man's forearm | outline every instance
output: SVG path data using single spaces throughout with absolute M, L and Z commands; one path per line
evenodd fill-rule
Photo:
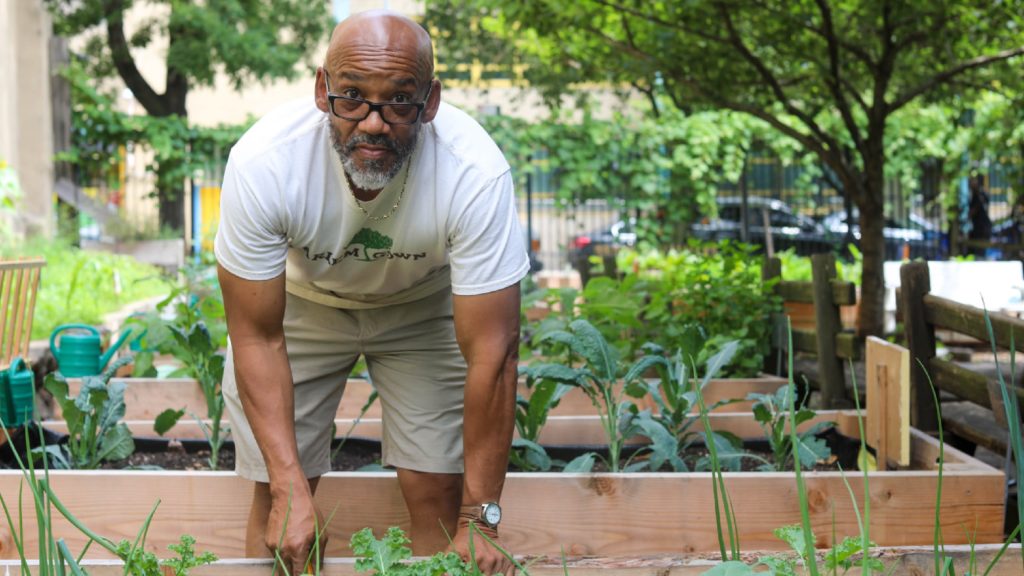
M 509 451 L 514 430 L 516 386 L 517 382 L 516 357 L 507 358 L 498 370 L 471 366 L 467 373 L 464 408 L 464 449 L 465 471 L 463 486 L 463 504 L 475 504 L 499 500 L 507 470 Z
M 303 477 L 295 437 L 293 384 L 283 338 L 278 341 L 244 343 L 233 348 L 238 391 L 245 414 L 264 459 L 273 491 L 276 485 L 283 487 Z

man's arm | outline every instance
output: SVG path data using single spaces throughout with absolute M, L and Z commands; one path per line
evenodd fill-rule
M 481 295 L 452 297 L 457 340 L 468 365 L 464 397 L 464 425 L 463 433 L 465 470 L 462 500 L 463 505 L 476 505 L 491 501 L 499 501 L 507 469 L 514 424 L 520 321 L 520 288 L 517 284 L 501 290 Z M 503 558 L 495 557 L 492 561 L 503 562 Z
M 248 422 L 263 456 L 269 476 L 272 506 L 266 534 L 268 547 L 280 551 L 284 559 L 302 567 L 312 541 L 315 513 L 311 493 L 299 459 L 295 435 L 293 382 L 286 350 L 283 323 L 285 305 L 284 274 L 267 281 L 251 281 L 243 279 L 218 266 L 218 276 L 223 294 L 239 395 Z

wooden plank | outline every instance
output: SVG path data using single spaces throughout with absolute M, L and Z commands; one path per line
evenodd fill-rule
M 971 402 L 942 402 L 942 420 L 944 432 L 948 435 L 954 435 L 977 445 L 982 446 L 998 454 L 1004 454 L 1007 448 L 1008 430 L 999 425 L 993 411 Z
M 967 400 L 984 407 L 991 408 L 991 403 L 988 391 L 990 385 L 998 386 L 998 381 L 963 367 L 955 363 L 936 358 L 932 358 L 927 364 L 929 374 L 935 387 L 940 390 L 948 392 L 962 399 Z M 1024 402 L 1024 389 L 1015 386 L 1014 390 L 1020 401 Z
M 673 555 L 651 556 L 577 557 L 561 555 L 525 558 L 519 557 L 530 576 L 585 576 L 614 574 L 620 576 L 701 576 L 719 563 L 700 555 Z M 1020 544 L 1011 544 L 1004 552 L 999 544 L 981 544 L 976 546 L 945 546 L 943 550 L 946 557 L 954 559 L 955 574 L 967 574 L 972 566 L 987 567 L 995 561 L 989 576 L 1020 576 Z M 885 574 L 927 574 L 934 566 L 934 548 L 930 546 L 909 546 L 905 547 L 872 547 L 871 555 L 881 560 L 886 569 Z M 191 569 L 188 573 L 194 576 L 264 576 L 272 571 L 272 559 L 222 559 L 212 565 Z M 355 572 L 355 558 L 327 558 L 320 572 L 321 576 L 356 576 L 367 572 Z M 117 561 L 87 560 L 82 564 L 91 576 L 123 576 L 123 564 Z M 20 566 L 10 561 L 0 561 L 0 569 L 19 570 Z M 757 551 L 744 549 L 744 554 L 752 557 L 765 556 Z M 799 566 L 796 573 L 802 575 L 808 572 Z M 202 551 L 202 542 L 196 547 Z M 33 561 L 30 566 L 33 570 L 36 565 Z
M 987 343 L 991 342 L 985 322 L 985 311 L 981 308 L 975 307 L 934 295 L 929 294 L 924 297 L 926 320 L 936 327 L 948 329 L 973 337 Z M 996 344 L 1001 349 L 1011 349 L 1011 332 L 1014 336 L 1014 346 L 1017 351 L 1024 351 L 1024 320 L 999 312 L 989 311 L 988 315 L 991 321 Z
M 706 473 L 632 473 L 614 474 L 510 473 L 501 499 L 506 515 L 502 528 L 503 542 L 518 554 L 620 555 L 715 551 L 718 546 L 713 530 L 714 516 L 711 475 Z M 65 505 L 90 528 L 113 539 L 132 538 L 156 501 L 161 502 L 148 533 L 147 547 L 160 552 L 183 533 L 194 535 L 204 548 L 225 557 L 241 557 L 252 485 L 231 472 L 51 471 L 50 482 Z M 350 533 L 367 526 L 379 532 L 392 525 L 408 528 L 408 519 L 394 472 L 330 473 L 322 478 L 315 498 L 328 514 L 336 510 L 329 528 L 328 556 L 345 555 Z M 871 539 L 882 545 L 919 545 L 931 543 L 938 476 L 932 471 L 871 472 Z M 942 485 L 943 497 L 939 514 L 945 544 L 990 543 L 1002 541 L 1002 523 L 991 520 L 1003 517 L 1003 474 L 979 462 L 974 468 L 946 472 Z M 799 523 L 800 508 L 791 473 L 726 473 L 725 478 L 745 549 L 782 550 L 787 545 L 771 534 L 777 526 Z M 846 482 L 850 483 L 857 505 L 862 505 L 863 481 L 859 474 L 811 472 L 804 474 L 810 503 L 810 518 L 820 546 L 827 545 L 833 533 L 839 538 L 860 534 Z M 57 518 L 54 534 L 66 539 L 73 550 L 82 549 L 82 535 Z M 0 493 L 17 495 L 20 475 L 0 471 Z M 36 532 L 30 518 L 24 533 L 31 539 Z M 28 541 L 27 554 L 36 555 L 35 542 Z M 103 557 L 94 545 L 88 556 Z M 11 557 L 11 549 L 0 550 L 0 557 Z M 964 526 L 976 527 L 976 532 L 964 531 Z
M 822 406 L 829 408 L 846 406 L 845 381 L 843 368 L 836 355 L 836 335 L 842 331 L 838 307 L 834 301 L 830 283 L 836 278 L 835 256 L 831 253 L 812 255 L 812 269 L 814 294 L 815 326 L 819 388 Z
M 846 360 L 859 360 L 862 356 L 862 342 L 855 334 L 848 332 L 841 332 L 835 335 L 835 352 L 837 357 Z M 815 331 L 793 329 L 792 334 L 794 350 L 811 353 L 817 355 L 818 351 L 817 335 Z
M 807 303 L 814 303 L 814 290 L 812 282 L 800 281 L 780 281 L 777 291 L 784 301 Z M 829 291 L 835 304 L 841 306 L 856 305 L 856 286 L 852 283 L 832 279 L 829 283 Z
M 933 432 L 937 430 L 937 419 L 935 406 L 928 383 L 927 376 L 919 362 L 927 366 L 931 359 L 935 357 L 935 339 L 933 326 L 927 319 L 927 307 L 924 300 L 930 289 L 930 280 L 927 262 L 909 262 L 900 267 L 901 283 L 898 300 L 911 356 L 911 425 L 922 430 Z
M 126 407 L 125 420 L 154 420 L 159 413 L 168 408 L 185 409 L 187 414 L 194 414 L 201 417 L 206 415 L 205 399 L 197 382 L 190 378 L 113 378 L 126 384 L 125 401 Z M 765 393 L 773 392 L 787 383 L 786 379 L 768 375 L 757 378 L 739 379 L 712 379 L 704 389 L 705 402 L 710 405 L 722 400 L 746 398 L 750 392 Z M 335 417 L 342 419 L 357 418 L 373 389 L 369 381 L 359 378 L 350 378 Z M 579 389 L 573 389 L 566 394 L 552 411 L 552 415 L 597 415 L 597 410 L 583 391 Z M 714 412 L 748 412 L 752 402 L 740 402 L 717 407 Z M 366 412 L 365 418 L 381 418 L 381 405 L 376 401 Z M 69 390 L 72 395 L 77 395 L 81 385 L 81 378 L 68 378 Z M 653 400 L 649 398 L 634 400 L 643 408 L 655 408 Z M 520 382 L 519 393 L 528 398 L 530 393 L 524 382 Z M 58 419 L 61 414 L 59 406 L 54 406 L 53 417 Z M 657 379 L 647 379 L 653 383 Z
M 14 274 L 6 268 L 0 268 L 0 366 L 6 366 L 13 355 L 12 352 L 14 348 L 13 331 L 10 327 L 13 320 L 13 316 L 16 312 L 11 305 L 11 295 L 13 291 L 12 287 L 14 283 Z
M 587 416 L 550 416 L 540 435 L 540 443 L 547 446 L 598 446 L 607 444 L 607 437 L 597 415 Z M 708 416 L 714 430 L 730 432 L 743 439 L 764 439 L 764 433 L 760 426 L 749 414 L 737 413 L 713 413 Z M 382 420 L 378 418 L 364 418 L 356 422 L 352 419 L 336 419 L 335 424 L 338 438 L 346 434 L 353 437 L 379 440 L 382 436 Z M 827 411 L 823 410 L 813 419 L 802 425 L 799 429 L 804 429 L 818 422 L 827 421 L 835 422 L 838 430 L 848 437 L 859 437 L 855 411 Z M 188 440 L 203 440 L 204 436 L 199 422 L 187 418 L 181 420 L 162 437 L 169 439 Z M 156 438 L 152 420 L 124 420 L 136 438 Z M 67 434 L 66 422 L 60 420 L 43 422 L 45 428 L 60 434 Z M 628 441 L 627 444 L 641 444 L 648 440 L 638 436 Z
M 866 385 L 866 442 L 876 449 L 876 459 L 880 470 L 890 469 L 890 460 L 894 467 L 907 467 L 910 463 L 909 399 L 909 353 L 907 349 L 870 335 L 866 341 L 866 359 L 865 363 Z

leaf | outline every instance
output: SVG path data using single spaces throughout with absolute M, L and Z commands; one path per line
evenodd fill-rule
M 588 473 L 592 470 L 595 463 L 596 454 L 592 452 L 587 453 L 577 457 L 568 463 L 563 470 L 564 473 Z
M 668 362 L 664 357 L 647 355 L 640 358 L 629 368 L 622 380 L 628 384 L 640 379 L 645 372 L 652 367 L 659 366 L 668 367 Z
M 804 468 L 811 468 L 818 462 L 826 459 L 831 456 L 831 451 L 825 440 L 809 435 L 801 435 L 797 437 L 797 446 L 800 463 Z
M 541 363 L 526 368 L 527 376 L 535 380 L 552 380 L 573 385 L 578 385 L 579 381 L 579 372 L 575 369 L 562 364 L 552 363 Z
M 178 421 L 185 415 L 185 409 L 173 410 L 175 409 L 166 409 L 157 416 L 154 423 L 154 430 L 158 435 L 162 436 L 168 431 L 175 426 Z
M 539 444 L 533 441 L 521 438 L 514 438 L 510 447 L 514 449 L 524 449 L 526 461 L 536 469 L 543 471 L 550 470 L 552 463 L 551 459 L 544 448 Z
M 730 362 L 734 356 L 738 348 L 738 341 L 734 340 L 723 345 L 721 349 L 708 360 L 705 367 L 705 373 L 701 385 L 705 385 L 720 372 L 722 368 Z
M 107 431 L 102 438 L 97 456 L 99 460 L 119 460 L 127 458 L 134 452 L 135 447 L 131 432 L 124 423 L 119 423 Z
M 804 531 L 802 526 L 798 525 L 789 525 L 773 529 L 773 534 L 781 540 L 785 542 L 802 557 L 806 557 L 806 540 L 804 536 Z
M 687 467 L 678 454 L 679 450 L 678 440 L 675 435 L 668 431 L 662 423 L 651 418 L 648 412 L 643 412 L 647 416 L 642 416 L 635 419 L 635 423 L 651 441 L 649 447 L 650 453 L 649 457 L 650 469 L 657 472 L 665 462 L 670 462 L 674 471 L 687 471 Z
M 570 323 L 570 327 L 576 337 L 572 345 L 574 350 L 585 358 L 592 371 L 597 375 L 600 380 L 607 382 L 615 379 L 617 372 L 618 360 L 613 349 L 608 344 L 604 337 L 591 323 L 584 319 L 577 319 Z
M 392 569 L 402 561 L 410 558 L 412 554 L 408 546 L 410 542 L 399 528 L 390 526 L 383 539 L 377 540 L 369 528 L 365 528 L 352 535 L 350 542 L 350 547 L 358 558 L 355 563 L 355 570 L 365 572 L 370 571 L 382 576 L 390 574 Z
M 747 565 L 742 562 L 733 560 L 719 563 L 709 570 L 702 573 L 702 576 L 745 576 L 757 573 L 753 567 Z

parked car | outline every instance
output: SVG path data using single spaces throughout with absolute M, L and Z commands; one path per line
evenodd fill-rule
M 589 271 L 591 267 L 590 256 L 613 257 L 620 247 L 634 247 L 637 239 L 636 230 L 636 221 L 634 217 L 626 219 L 619 220 L 608 226 L 593 230 L 589 232 L 572 237 L 569 242 L 568 259 L 571 266 L 580 272 L 584 284 L 590 275 Z
M 941 254 L 941 231 L 937 225 L 916 214 L 911 213 L 906 223 L 899 222 L 892 218 L 886 218 L 883 233 L 885 244 L 885 260 L 898 260 L 902 258 L 905 247 L 909 248 L 909 257 L 938 258 Z M 849 227 L 846 210 L 839 210 L 825 217 L 822 221 L 823 225 L 841 241 L 847 237 Z M 855 208 L 853 214 L 854 221 L 851 235 L 858 243 L 861 237 L 858 222 L 859 214 Z
M 765 246 L 767 241 L 766 232 L 770 231 L 773 248 L 780 251 L 793 247 L 798 254 L 805 255 L 834 250 L 838 239 L 819 223 L 809 217 L 796 213 L 782 200 L 750 196 L 747 200 L 748 222 L 746 243 Z M 717 241 L 727 239 L 738 241 L 743 240 L 742 197 L 721 197 L 716 200 L 718 207 L 717 217 L 699 221 L 691 226 L 691 232 L 694 237 L 710 241 Z M 767 214 L 768 228 L 764 227 Z

